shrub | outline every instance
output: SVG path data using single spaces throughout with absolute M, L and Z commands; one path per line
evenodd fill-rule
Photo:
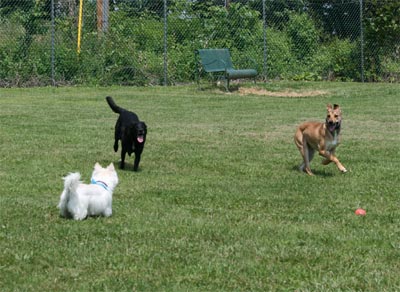
M 301 61 L 305 60 L 306 61 L 313 56 L 318 46 L 319 38 L 319 33 L 312 19 L 308 15 L 304 13 L 300 14 L 296 14 L 292 11 L 289 15 L 289 21 L 287 25 L 286 30 L 287 34 L 291 41 L 291 48 L 293 52 L 297 59 Z
M 270 27 L 267 31 L 267 45 L 266 43 L 267 51 L 267 76 L 270 78 L 275 78 L 280 77 L 289 76 L 293 74 L 293 68 L 294 58 L 291 52 L 291 43 L 289 38 L 286 33 L 280 31 Z M 260 62 L 262 62 L 262 58 L 260 58 Z
M 399 59 L 400 59 L 398 56 L 389 56 L 385 57 L 382 63 L 382 74 L 385 81 L 394 82 L 399 82 L 400 80 L 400 63 Z
M 355 43 L 348 40 L 342 40 L 335 38 L 328 43 L 320 45 L 314 56 L 310 67 L 312 71 L 328 80 L 354 80 L 357 78 L 358 70 L 358 59 L 354 56 L 357 52 L 358 48 Z

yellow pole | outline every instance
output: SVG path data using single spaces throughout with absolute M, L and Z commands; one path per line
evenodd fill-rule
M 80 0 L 79 8 L 78 25 L 78 31 L 77 48 L 77 53 L 80 54 L 81 40 L 82 21 L 83 7 L 83 0 Z

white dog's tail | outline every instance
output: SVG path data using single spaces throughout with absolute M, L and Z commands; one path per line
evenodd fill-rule
M 76 172 L 78 173 L 70 173 L 68 176 L 64 177 L 64 189 L 69 193 L 76 193 L 76 190 L 79 185 L 81 183 L 80 179 L 81 177 L 80 173 Z
M 69 216 L 68 215 L 67 205 L 71 198 L 71 196 L 76 196 L 76 192 L 77 188 L 81 183 L 80 178 L 81 178 L 80 173 L 71 173 L 62 179 L 64 179 L 64 190 L 62 194 L 61 195 L 60 201 L 58 207 L 60 211 L 61 216 L 65 217 Z

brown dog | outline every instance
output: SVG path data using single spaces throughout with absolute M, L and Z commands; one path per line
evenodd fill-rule
M 328 104 L 327 107 L 327 115 L 325 123 L 315 122 L 307 122 L 303 123 L 298 127 L 294 137 L 294 141 L 300 152 L 303 158 L 303 162 L 300 167 L 300 171 L 304 171 L 309 175 L 313 175 L 313 174 L 310 168 L 310 163 L 316 151 L 325 158 L 322 163 L 324 165 L 334 162 L 341 172 L 347 172 L 346 168 L 343 166 L 335 155 L 335 150 L 339 143 L 340 142 L 339 135 L 341 127 L 342 116 L 340 106 L 335 104 L 334 105 Z

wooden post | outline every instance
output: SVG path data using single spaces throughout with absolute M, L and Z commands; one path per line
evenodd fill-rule
M 101 33 L 103 29 L 103 0 L 97 0 L 97 29 L 98 33 Z
M 108 26 L 109 6 L 109 0 L 97 0 L 97 30 L 99 34 L 106 32 L 108 30 Z

